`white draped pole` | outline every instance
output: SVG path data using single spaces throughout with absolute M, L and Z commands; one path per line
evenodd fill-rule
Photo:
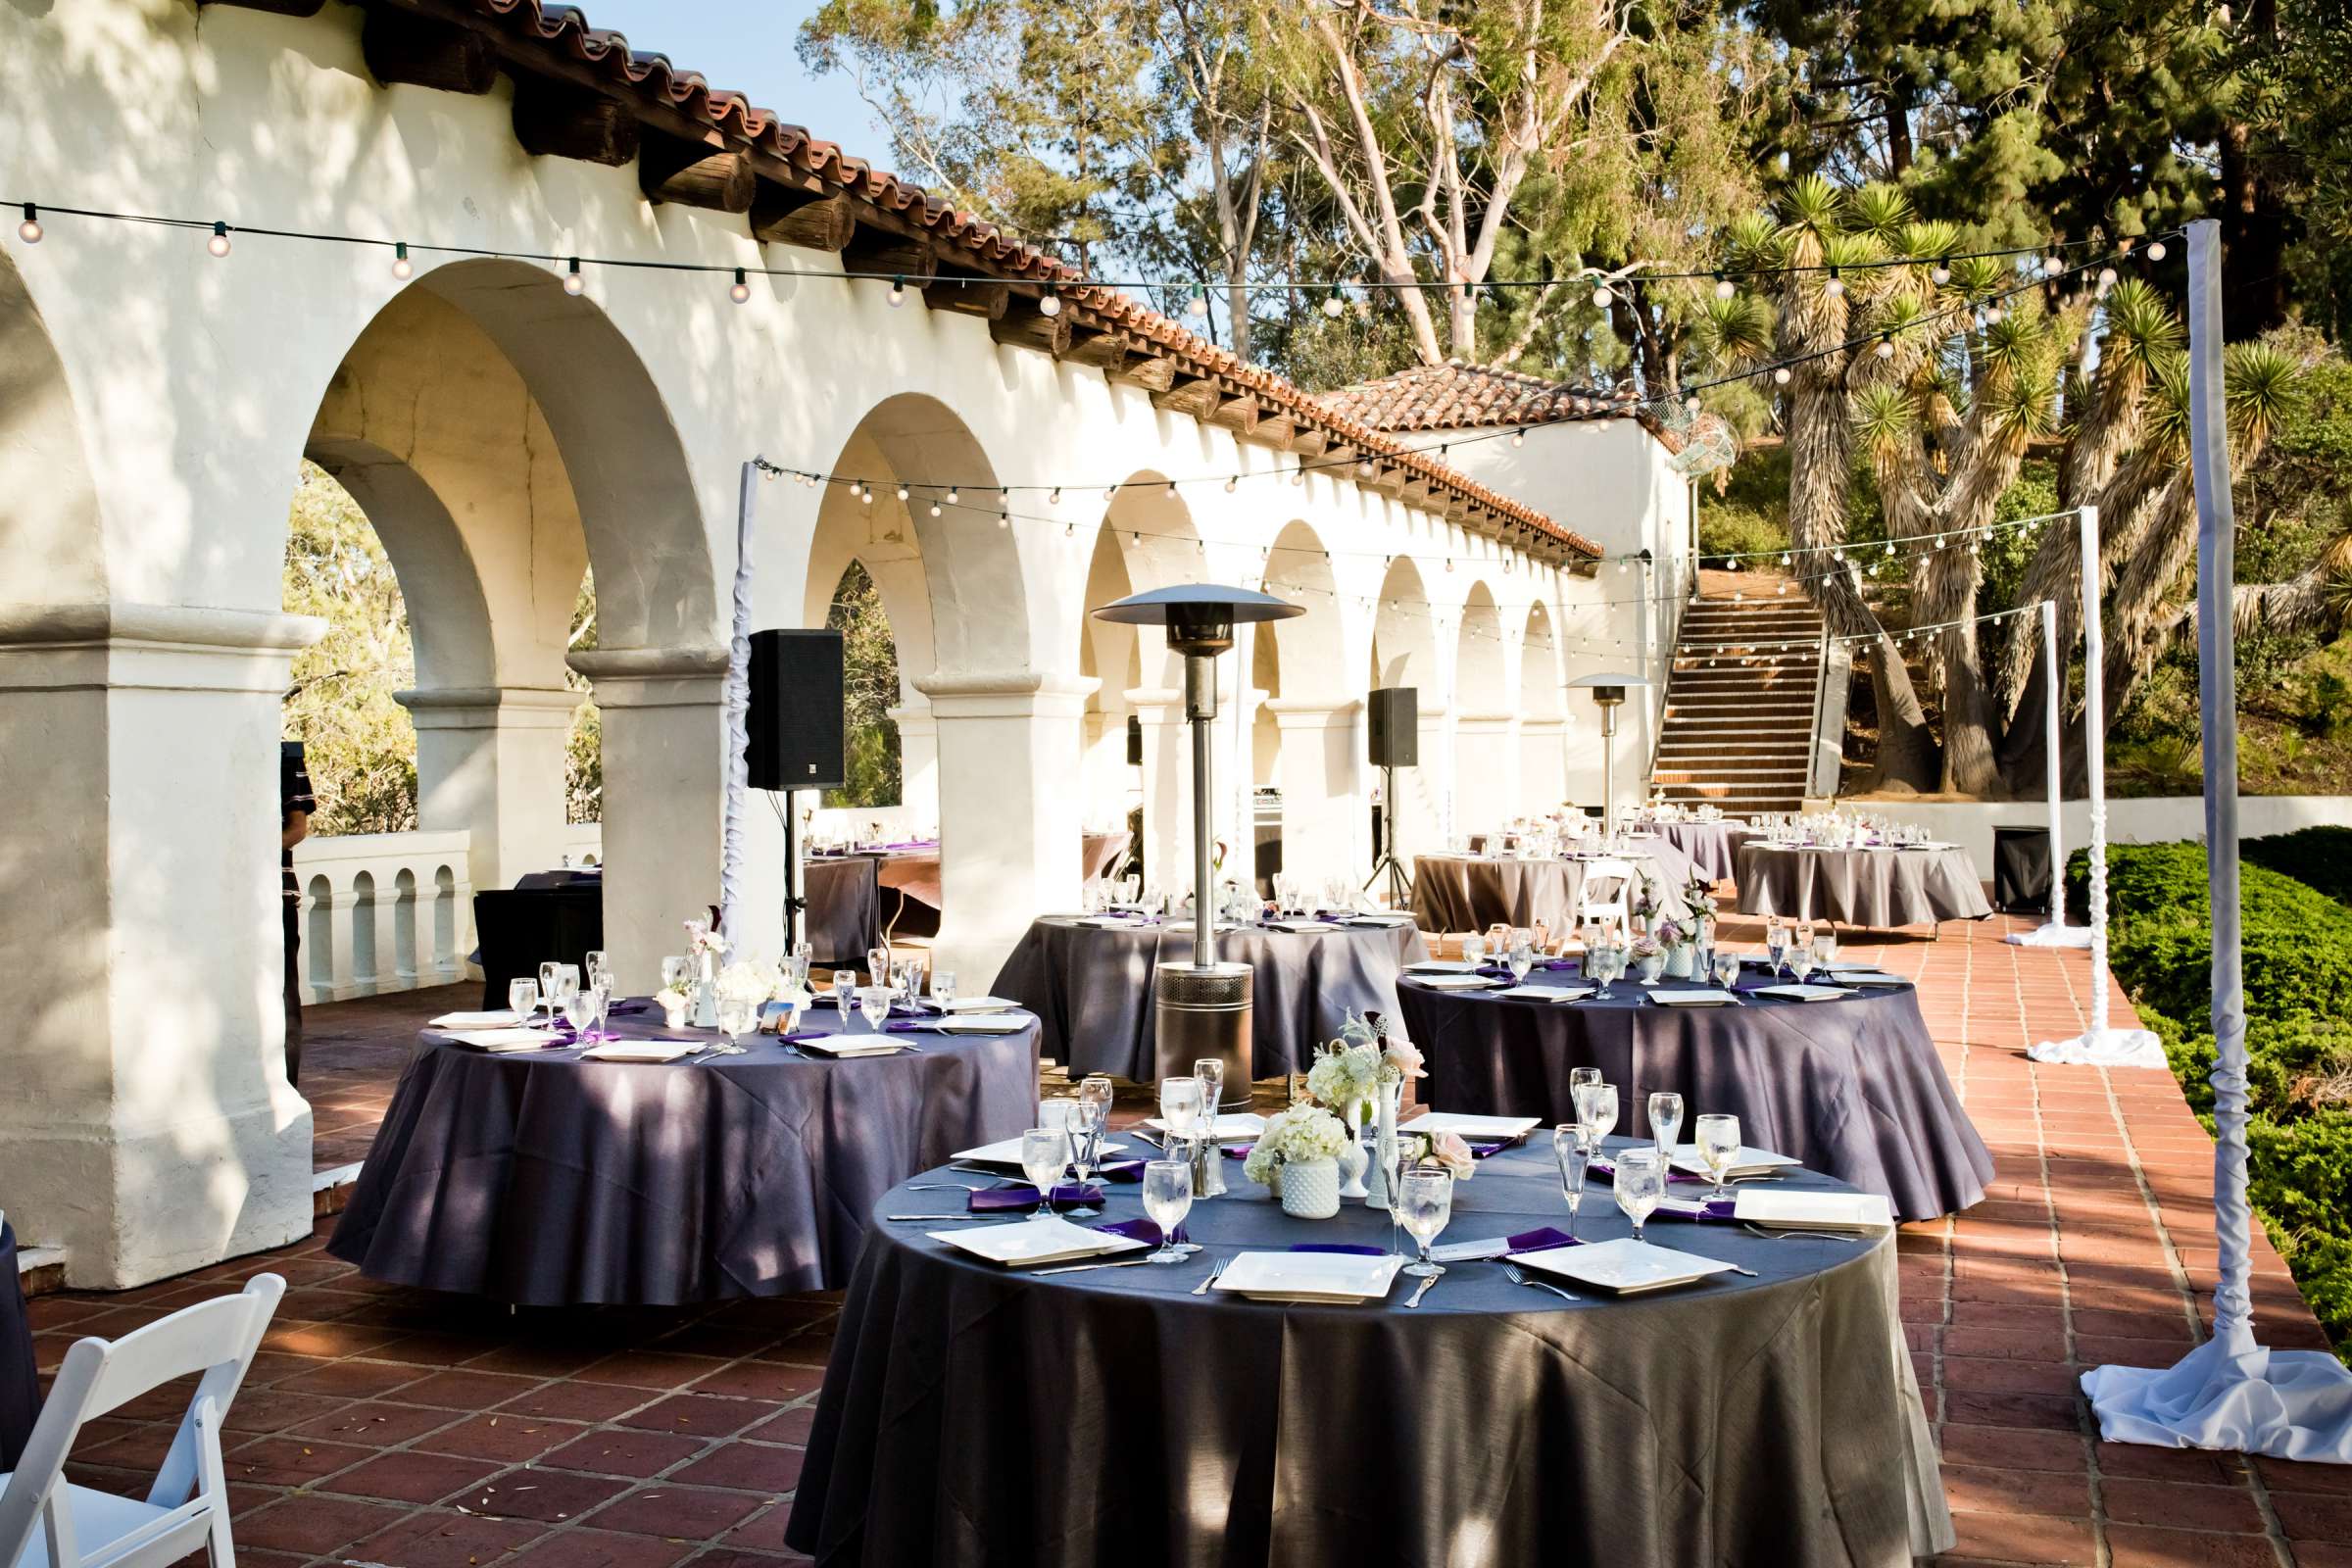
M 720 883 L 720 928 L 739 958 L 744 941 L 739 921 L 745 811 L 749 789 L 748 747 L 749 673 L 752 604 L 754 500 L 762 463 L 757 458 L 742 464 L 729 660 L 724 696 L 725 771 L 724 775 Z
M 2051 1063 L 2165 1069 L 2168 1065 L 2159 1041 L 2149 1030 L 2111 1028 L 2109 1001 L 2106 807 L 2104 792 L 2104 738 L 2102 580 L 2098 508 L 2086 506 L 2080 508 L 2080 549 L 2085 665 L 2084 718 L 2089 830 L 2087 850 L 2089 888 L 2089 1026 L 2084 1034 L 2062 1041 L 2035 1043 L 2027 1054 L 2034 1060 Z
M 2058 654 L 2056 602 L 2045 599 L 2040 605 L 2045 679 L 2045 784 L 2047 807 L 2049 859 L 2051 874 L 2048 921 L 2032 932 L 2012 933 L 2008 941 L 2021 946 L 2082 948 L 2091 945 L 2091 930 L 2068 926 L 2064 914 L 2064 857 L 2062 821 L 2063 703 L 2067 675 Z
M 2206 219 L 2188 225 L 2192 463 L 2199 527 L 2198 633 L 2203 738 L 2205 821 L 2212 921 L 2212 1017 L 2218 1060 L 2210 1079 L 2216 1095 L 2215 1202 L 2220 1260 L 2212 1338 L 2168 1370 L 2095 1367 L 2081 1378 L 2107 1441 L 2253 1452 L 2284 1459 L 2352 1463 L 2352 1371 L 2324 1351 L 2270 1351 L 2255 1342 L 2248 1287 L 2251 1226 L 2246 1170 L 2246 1057 L 2240 932 L 2233 612 L 2233 516 L 2225 407 L 2219 289 L 2219 223 Z

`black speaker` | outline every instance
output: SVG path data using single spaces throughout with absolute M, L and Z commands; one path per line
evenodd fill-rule
M 1381 688 L 1369 692 L 1369 761 L 1376 767 L 1417 767 L 1417 688 Z
M 843 634 L 829 629 L 769 629 L 751 636 L 747 758 L 750 787 L 765 790 L 839 788 L 846 784 Z
M 1126 764 L 1132 766 L 1142 766 L 1144 761 L 1142 725 L 1139 715 L 1129 714 L 1126 719 Z

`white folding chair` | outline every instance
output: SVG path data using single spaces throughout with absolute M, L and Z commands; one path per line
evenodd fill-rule
M 1612 922 L 1621 931 L 1629 929 L 1631 921 L 1631 890 L 1635 874 L 1632 862 L 1618 858 L 1602 858 L 1584 862 L 1584 877 L 1578 891 L 1575 912 L 1575 924 L 1580 930 L 1597 922 Z
M 69 1349 L 15 1472 L 0 1476 L 0 1564 L 15 1568 L 161 1568 L 205 1545 L 213 1568 L 234 1568 L 228 1502 L 220 1444 L 221 1424 L 285 1288 L 282 1278 L 266 1272 L 253 1278 L 241 1294 L 192 1305 L 116 1341 L 84 1338 Z M 67 1456 L 82 1425 L 171 1381 L 201 1372 L 190 1405 L 145 1502 L 70 1484 L 62 1476 Z

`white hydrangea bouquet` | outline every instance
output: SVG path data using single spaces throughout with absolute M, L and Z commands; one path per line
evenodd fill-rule
M 1299 1104 L 1270 1116 L 1245 1161 L 1244 1175 L 1251 1181 L 1272 1187 L 1282 1164 L 1335 1160 L 1353 1141 L 1347 1127 L 1336 1115 L 1317 1105 Z
M 1409 1078 L 1426 1076 L 1423 1054 L 1402 1037 L 1384 1034 L 1360 1017 L 1350 1014 L 1344 1024 L 1340 1038 L 1319 1051 L 1307 1076 L 1307 1094 L 1314 1102 L 1344 1117 L 1371 1108 L 1382 1086 L 1400 1085 Z

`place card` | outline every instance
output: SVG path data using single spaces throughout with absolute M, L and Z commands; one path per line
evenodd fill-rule
M 1477 1139 L 1512 1140 L 1525 1137 L 1541 1124 L 1541 1117 L 1486 1115 L 1430 1110 L 1396 1129 L 1401 1134 L 1433 1135 L 1449 1132 L 1468 1140 Z
M 1832 1229 L 1891 1229 L 1894 1222 L 1888 1198 L 1879 1194 L 1779 1190 L 1743 1190 L 1736 1195 L 1735 1218 L 1763 1227 L 1793 1230 Z
M 1734 1180 L 1766 1174 L 1789 1168 L 1801 1168 L 1801 1160 L 1776 1152 L 1742 1145 L 1735 1153 L 1727 1171 L 1727 1178 Z M 1708 1172 L 1695 1144 L 1686 1142 L 1675 1145 L 1669 1161 L 1674 1169 L 1703 1176 Z
M 1739 1000 L 1735 994 L 1724 990 L 1708 988 L 1677 988 L 1651 987 L 1645 989 L 1651 1003 L 1662 1005 L 1690 1007 L 1705 1007 L 1737 1004 Z
M 970 1150 L 956 1152 L 951 1156 L 951 1162 L 964 1162 L 1003 1165 L 1017 1168 L 1021 1166 L 1021 1140 L 1016 1137 Z M 1113 1141 L 1104 1141 L 1098 1151 L 1098 1160 L 1107 1159 L 1110 1154 L 1124 1151 L 1127 1146 Z
M 1852 995 L 1851 991 L 1840 987 L 1806 984 L 1776 984 L 1756 988 L 1752 994 L 1785 999 L 1802 1003 L 1816 1003 L 1842 999 Z
M 505 1009 L 450 1012 L 429 1020 L 427 1027 L 445 1030 L 481 1030 L 521 1026 L 523 1021 L 520 1015 L 511 1008 Z
M 1150 1244 L 1078 1225 L 1058 1216 L 1043 1215 L 1029 1220 L 930 1233 L 930 1238 L 1011 1269 L 1142 1250 Z
M 1535 1002 L 1565 1004 L 1583 1000 L 1595 994 L 1595 988 L 1589 986 L 1566 987 L 1522 984 L 1497 992 L 1497 997 Z
M 1690 1284 L 1733 1269 L 1734 1265 L 1625 1237 L 1588 1245 L 1510 1254 L 1513 1262 L 1617 1295 L 1630 1295 Z
M 1365 1256 L 1351 1253 L 1256 1251 L 1236 1254 L 1219 1275 L 1211 1289 L 1256 1300 L 1327 1304 L 1358 1303 L 1385 1298 L 1405 1259 L 1399 1255 Z
M 606 1042 L 583 1051 L 580 1059 L 611 1062 L 665 1064 L 706 1049 L 706 1042 L 662 1040 Z

